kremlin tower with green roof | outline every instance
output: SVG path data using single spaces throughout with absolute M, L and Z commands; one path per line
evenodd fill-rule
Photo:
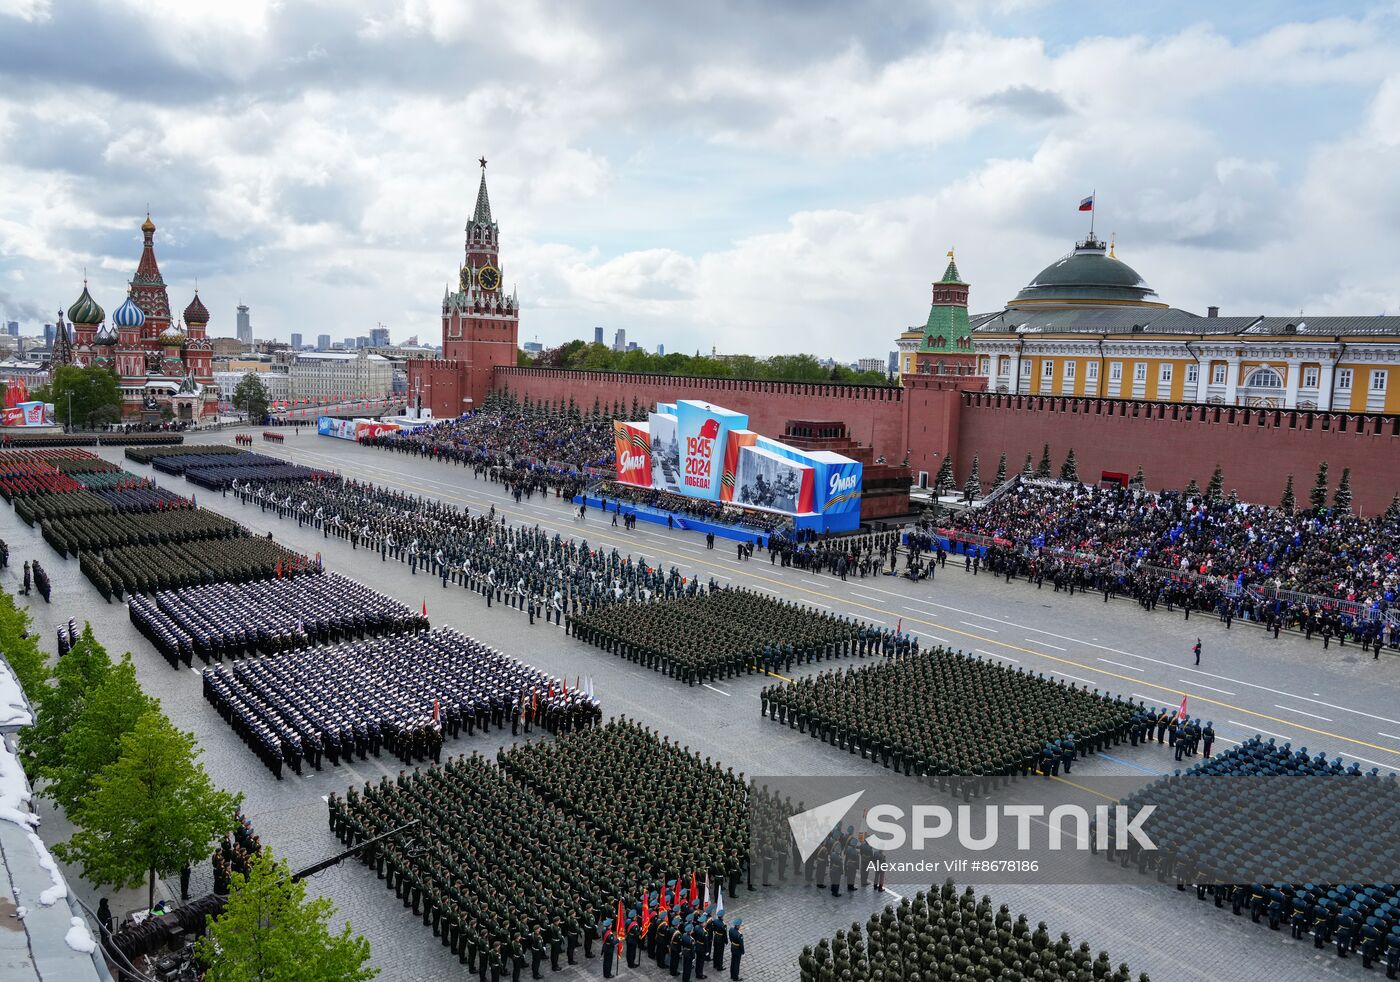
M 911 327 L 901 334 L 898 340 L 901 375 L 969 376 L 975 374 L 976 367 L 968 311 L 969 285 L 960 278 L 953 250 L 948 250 L 948 263 L 942 278 L 933 283 L 931 304 L 925 325 Z

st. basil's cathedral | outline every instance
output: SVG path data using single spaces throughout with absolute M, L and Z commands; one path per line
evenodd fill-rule
M 51 364 L 99 365 L 110 369 L 118 375 L 123 419 L 141 418 L 145 414 L 160 416 L 167 407 L 176 419 L 191 420 L 215 416 L 219 398 L 212 374 L 212 346 L 206 334 L 209 313 L 196 292 L 180 320 L 173 323 L 168 293 L 156 259 L 153 242 L 156 227 L 148 214 L 141 227 L 144 244 L 138 267 L 129 285 L 128 295 L 105 323 L 103 308 L 91 297 L 85 281 L 81 295 L 66 311 L 72 327 L 71 339 L 60 310 Z

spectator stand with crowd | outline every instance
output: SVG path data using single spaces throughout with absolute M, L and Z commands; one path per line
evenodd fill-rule
M 415 429 L 365 438 L 360 443 L 386 450 L 440 460 L 472 469 L 476 477 L 502 483 L 518 500 L 536 493 L 571 499 L 597 474 L 611 473 L 615 458 L 613 422 L 618 419 L 635 418 L 642 411 L 634 401 L 630 418 L 619 403 L 608 409 L 596 403 L 591 411 L 583 412 L 571 401 L 563 406 L 518 401 L 509 392 L 492 392 L 482 407 L 457 418 L 431 423 Z
M 912 549 L 960 548 L 975 553 L 978 565 L 1009 580 L 1020 577 L 1062 591 L 1133 597 L 1144 609 L 1209 613 L 1228 625 L 1240 617 L 1274 631 L 1292 629 L 1325 642 L 1353 640 L 1378 656 L 1382 647 L 1400 648 L 1400 505 L 1372 518 L 1360 518 L 1344 507 L 1279 508 L 1243 503 L 1233 495 L 1178 491 L 1150 492 L 1140 487 L 1092 487 L 1075 482 L 1021 477 L 1009 492 L 940 523 L 925 523 L 905 537 Z

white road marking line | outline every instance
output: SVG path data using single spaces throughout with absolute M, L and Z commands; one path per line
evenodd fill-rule
M 321 800 L 326 803 L 328 803 L 328 796 L 326 795 L 321 795 Z
M 702 686 L 726 697 L 731 697 L 731 693 L 726 692 L 707 683 L 702 683 Z
M 1303 711 L 1294 707 L 1285 706 L 1280 704 L 1274 704 L 1276 708 L 1290 712 L 1296 713 L 1323 721 L 1328 722 L 1334 721 L 1330 718 Z
M 1082 682 L 1088 685 L 1092 685 L 1095 684 L 1087 680 L 1062 672 L 1058 672 L 1057 676 L 1062 678 L 1066 678 Z M 1057 677 L 1053 675 L 1052 678 Z
M 1025 639 L 1026 643 L 1035 645 L 1041 647 L 1051 648 L 1060 651 L 1067 651 L 1068 649 L 1045 642 L 1041 642 L 1033 639 L 1028 638 Z
M 1206 685 L 1205 684 L 1184 679 L 1178 680 L 1185 684 L 1223 694 L 1232 696 L 1236 695 L 1236 693 Z
M 1400 736 L 1396 736 L 1396 735 L 1378 731 L 1379 735 L 1387 738 L 1396 740 L 1400 740 Z
M 946 639 L 935 635 L 930 634 L 926 634 L 921 636 L 929 638 L 942 644 L 947 644 L 951 643 Z
M 197 675 L 201 675 L 201 671 L 198 669 L 191 667 L 190 670 L 193 673 Z
M 980 648 L 974 650 L 985 655 L 1014 663 L 1019 663 L 1019 660 L 1008 656 L 1000 655 Z
M 888 887 L 882 887 L 882 891 L 898 900 L 902 901 L 904 898 L 902 895 L 898 894 L 893 891 L 888 889 Z
M 1142 673 L 1144 670 L 1138 667 L 1132 666 L 1100 657 L 1096 660 L 1127 670 Z
M 871 597 L 852 591 L 852 595 L 861 599 L 876 603 L 884 602 L 876 598 Z
M 1256 733 L 1275 737 L 1287 741 L 1291 741 L 1292 737 L 1266 730 L 1233 720 L 1226 720 L 1229 724 L 1238 726 L 1247 732 L 1252 731 Z
M 1137 698 L 1144 701 L 1146 703 L 1154 705 L 1160 700 L 1161 696 L 1148 696 L 1138 693 L 1129 693 L 1133 698 Z
M 963 625 L 975 628 L 979 630 L 984 630 L 993 633 L 999 633 L 996 629 L 992 629 L 979 624 L 965 621 L 958 621 Z
M 821 607 L 829 610 L 834 609 L 829 605 L 808 600 L 801 601 L 812 606 Z

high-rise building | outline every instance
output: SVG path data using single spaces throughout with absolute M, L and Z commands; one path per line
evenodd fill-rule
M 887 373 L 897 374 L 899 370 L 899 352 L 896 350 L 888 353 L 887 368 Z
M 594 326 L 594 343 L 600 344 L 604 344 L 604 328 L 601 326 Z
M 619 352 L 625 351 L 627 346 L 625 329 L 620 328 L 615 331 L 613 346 L 613 350 Z
M 317 342 L 316 351 L 328 351 L 331 347 L 331 340 L 329 334 L 320 334 L 317 338 Z
M 371 338 L 367 335 L 356 336 L 356 348 L 367 348 L 371 346 Z
M 302 334 L 298 333 L 292 333 L 290 336 L 290 346 L 293 351 L 300 351 L 303 345 Z
M 19 322 L 15 320 L 8 321 L 6 326 L 8 335 L 12 337 L 19 337 Z
M 45 347 L 52 351 L 55 335 L 55 328 L 53 323 L 45 323 L 43 328 Z
M 526 342 L 522 345 L 522 349 L 526 354 L 537 355 L 541 353 L 543 349 L 543 345 L 539 342 L 535 341 Z
M 389 330 L 381 325 L 370 330 L 369 337 L 369 345 L 375 347 L 381 347 L 390 345 Z
M 237 307 L 236 320 L 236 338 L 245 345 L 252 345 L 253 337 L 248 306 L 240 303 Z
M 658 344 L 656 347 L 656 356 L 665 356 L 665 348 L 664 344 Z

